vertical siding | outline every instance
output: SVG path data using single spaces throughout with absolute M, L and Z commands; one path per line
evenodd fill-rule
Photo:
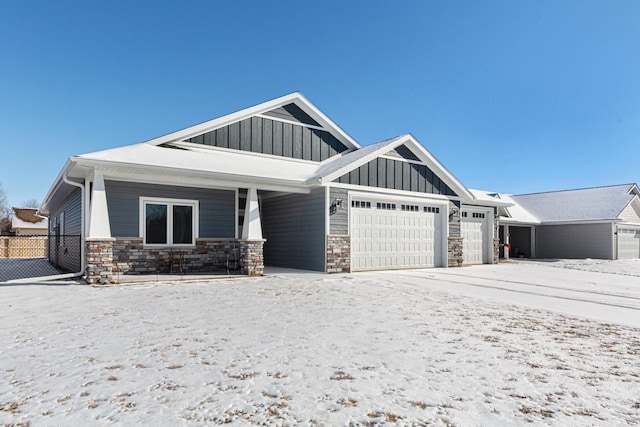
M 329 234 L 334 235 L 349 235 L 348 224 L 348 191 L 345 189 L 331 187 L 329 195 L 329 203 L 332 204 L 338 199 L 342 199 L 342 206 L 332 211 L 330 209 L 329 223 Z
M 50 221 L 55 218 L 59 221 L 64 212 L 64 229 L 60 232 L 65 236 L 58 238 L 51 234 L 52 241 L 49 245 L 50 250 L 49 255 L 49 260 L 64 270 L 71 272 L 79 272 L 81 265 L 81 246 L 83 243 L 81 240 L 82 208 L 81 199 L 81 189 L 75 188 L 69 196 L 59 205 L 51 208 L 50 213 Z
M 536 226 L 536 258 L 569 258 L 580 259 L 584 258 L 607 259 L 613 259 L 613 239 L 612 224 L 608 223 L 602 223 L 598 224 L 581 224 Z
M 425 165 L 384 158 L 377 158 L 342 176 L 336 179 L 335 182 L 357 185 L 392 189 L 425 193 L 438 194 L 452 196 L 457 195 L 438 176 Z
M 266 240 L 264 247 L 264 265 L 320 271 L 325 271 L 325 188 L 319 188 L 314 190 L 309 194 L 291 194 L 262 200 L 261 211 L 263 235 Z
M 227 190 L 220 190 L 124 182 L 107 180 L 105 184 L 112 237 L 139 237 L 139 197 L 148 197 L 199 200 L 199 236 L 203 238 L 235 238 L 235 191 Z
M 348 148 L 334 136 L 328 132 L 290 123 L 267 119 L 260 117 L 252 117 L 207 133 L 190 138 L 188 142 L 254 152 L 315 161 L 323 161 L 336 154 L 344 151 Z

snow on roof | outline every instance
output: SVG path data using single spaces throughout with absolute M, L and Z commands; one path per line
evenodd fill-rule
M 613 220 L 617 219 L 621 212 L 631 201 L 636 194 L 631 193 L 636 184 L 624 184 L 611 186 L 581 189 L 508 196 L 517 204 L 517 209 L 521 209 L 528 213 L 542 222 L 561 222 L 584 221 Z M 513 218 L 514 206 L 507 209 Z
M 317 179 L 321 179 L 361 159 L 366 156 L 375 152 L 382 148 L 390 145 L 402 138 L 406 137 L 408 135 L 402 135 L 369 145 L 348 153 L 325 164 L 318 169 L 312 180 Z
M 79 163 L 83 163 L 87 161 L 117 163 L 130 166 L 131 170 L 148 167 L 181 170 L 190 175 L 198 172 L 223 174 L 231 176 L 249 176 L 258 179 L 271 179 L 284 181 L 305 182 L 318 167 L 312 163 L 283 157 L 279 158 L 256 155 L 255 153 L 236 150 L 202 147 L 194 147 L 189 149 L 158 146 L 142 143 L 133 145 L 80 155 L 73 158 Z
M 48 225 L 48 219 L 44 217 L 37 215 L 38 208 L 19 208 L 13 207 L 12 224 L 12 229 L 26 228 L 33 229 L 47 229 Z

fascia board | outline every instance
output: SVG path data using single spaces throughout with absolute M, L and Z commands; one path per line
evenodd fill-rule
M 434 200 L 434 199 L 446 201 L 459 201 L 460 197 L 451 196 L 447 196 L 429 193 L 420 193 L 403 190 L 399 190 L 377 187 L 364 187 L 359 185 L 331 182 L 322 185 L 325 186 L 335 188 L 343 188 L 352 191 L 374 193 L 387 195 L 391 197 L 410 198 Z
M 300 92 L 295 92 L 284 96 L 205 122 L 144 142 L 151 145 L 159 145 L 172 142 L 181 141 L 197 135 L 241 121 L 252 116 L 265 113 L 273 109 L 292 103 L 297 105 L 323 126 L 336 133 L 340 141 L 344 143 L 349 148 L 360 148 L 359 144 L 337 125 L 306 99 Z
M 339 126 L 334 122 L 306 98 L 305 96 L 298 92 L 296 92 L 299 101 L 298 106 L 301 108 L 315 120 L 320 123 L 323 127 L 327 127 L 334 130 L 342 137 L 341 142 L 346 143 L 347 147 L 357 149 L 362 147 Z
M 474 199 L 476 200 L 466 201 L 465 202 L 466 205 L 482 206 L 503 207 L 508 208 L 506 207 L 514 206 L 514 203 L 507 202 L 505 201 L 495 200 L 495 201 L 480 199 Z
M 418 151 L 418 153 L 414 153 L 442 179 L 444 180 L 447 185 L 463 199 L 470 201 L 476 200 L 475 196 L 451 173 L 421 144 L 410 134 L 402 139 L 402 143 L 409 144 L 413 148 Z
M 597 219 L 599 220 L 594 220 L 572 221 L 553 221 L 545 222 L 547 221 L 539 222 L 541 226 L 564 225 L 570 225 L 589 224 L 593 224 L 600 223 L 605 224 L 618 223 L 622 221 L 619 219 Z
M 145 175 L 168 176 L 173 177 L 171 182 L 183 182 L 188 185 L 191 180 L 198 179 L 215 180 L 219 182 L 232 182 L 235 184 L 256 186 L 260 189 L 272 188 L 276 187 L 281 190 L 285 188 L 290 191 L 301 190 L 305 191 L 308 187 L 303 180 L 297 181 L 277 179 L 262 177 L 255 177 L 226 173 L 219 173 L 208 171 L 195 171 L 191 169 L 179 168 L 170 168 L 159 166 L 142 165 L 133 163 L 118 162 L 89 159 L 78 159 L 78 163 L 87 166 L 102 170 L 104 173 L 114 177 L 120 175 L 124 176 L 130 173 L 137 175 L 135 176 Z
M 45 213 L 49 214 L 49 204 L 53 196 L 63 182 L 62 177 L 72 168 L 73 164 L 72 158 L 68 158 L 65 163 L 63 167 L 57 176 L 42 202 L 38 212 Z

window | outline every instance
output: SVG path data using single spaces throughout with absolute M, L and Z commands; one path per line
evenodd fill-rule
M 371 202 L 369 201 L 362 201 L 352 200 L 352 207 L 361 208 L 371 208 Z
M 425 206 L 424 208 L 424 212 L 431 213 L 439 213 L 439 207 Z
M 382 203 L 378 202 L 376 206 L 378 208 L 376 209 L 387 210 L 396 210 L 396 204 L 394 203 Z
M 141 198 L 141 233 L 145 245 L 160 245 L 164 246 L 179 245 L 195 245 L 195 238 L 197 237 L 198 223 L 198 202 L 191 200 L 145 198 Z
M 410 205 L 402 204 L 401 206 L 401 210 L 403 211 L 418 212 L 419 210 L 419 209 L 418 205 Z

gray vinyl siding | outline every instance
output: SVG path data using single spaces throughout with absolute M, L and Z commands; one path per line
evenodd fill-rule
M 284 267 L 320 271 L 325 271 L 325 188 L 313 189 L 310 194 L 291 194 L 262 200 L 261 209 L 263 236 L 266 240 L 264 247 L 264 260 L 266 266 Z
M 334 235 L 349 235 L 348 222 L 348 192 L 346 189 L 338 188 L 330 188 L 329 199 L 330 207 L 335 204 L 336 200 L 341 199 L 341 206 L 329 210 L 329 234 Z
M 236 123 L 190 138 L 187 142 L 253 152 L 321 162 L 348 149 L 347 147 L 329 132 L 310 128 L 306 126 L 289 123 L 258 117 L 251 117 Z
M 299 123 L 317 126 L 321 126 L 319 124 L 299 107 L 292 103 L 275 109 L 263 114 L 265 115 L 286 120 L 291 121 L 299 122 Z
M 457 209 L 458 214 L 449 217 L 449 237 L 461 237 L 461 203 L 458 201 L 449 201 L 449 210 Z
M 58 223 L 64 216 L 60 231 L 61 236 L 57 237 L 55 230 L 50 234 L 51 241 L 49 245 L 49 260 L 62 269 L 69 272 L 78 272 L 81 267 L 81 245 L 84 243 L 81 241 L 82 215 L 81 190 L 77 187 L 64 201 L 50 210 L 50 221 L 55 218 Z
M 606 259 L 613 259 L 613 238 L 612 223 L 596 223 L 591 224 L 550 225 L 536 227 L 536 258 L 566 258 L 581 259 L 585 258 Z
M 384 158 L 377 158 L 336 179 L 335 182 L 356 185 L 375 187 L 452 196 L 457 196 L 438 176 L 425 165 Z
M 235 238 L 235 191 L 184 187 L 174 186 L 113 181 L 107 180 L 105 184 L 112 237 L 139 237 L 139 211 L 140 197 L 151 197 L 173 199 L 199 200 L 199 238 Z

